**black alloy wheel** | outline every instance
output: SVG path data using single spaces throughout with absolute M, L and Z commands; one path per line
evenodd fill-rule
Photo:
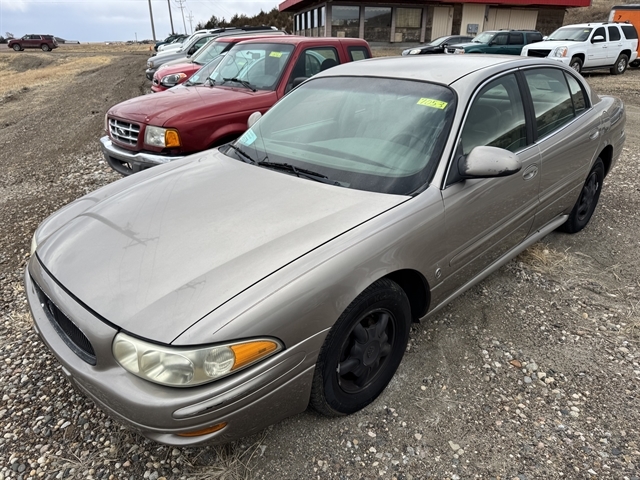
M 604 177 L 604 164 L 599 157 L 595 163 L 586 180 L 581 191 L 578 199 L 572 210 L 566 223 L 561 226 L 559 230 L 569 233 L 576 233 L 582 230 L 589 222 L 593 214 L 598 203 Z
M 394 282 L 387 279 L 381 279 L 364 290 L 346 309 L 328 334 L 319 356 L 314 375 L 311 398 L 311 406 L 320 413 L 330 416 L 344 415 L 356 412 L 374 401 L 386 387 L 400 364 L 409 338 L 411 315 L 408 298 L 400 286 Z

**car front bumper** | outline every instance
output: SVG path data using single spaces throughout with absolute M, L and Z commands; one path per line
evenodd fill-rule
M 36 332 L 62 365 L 62 371 L 71 383 L 115 419 L 148 438 L 161 443 L 178 446 L 224 443 L 252 434 L 282 419 L 305 410 L 308 404 L 315 363 L 326 332 L 319 333 L 241 372 L 211 383 L 191 388 L 173 388 L 155 384 L 132 375 L 119 366 L 111 352 L 111 346 L 118 329 L 86 308 L 58 285 L 33 254 L 25 273 L 25 286 Z M 69 346 L 70 339 L 56 329 L 56 321 L 42 301 L 44 294 L 87 337 L 95 352 L 95 365 L 91 365 L 79 357 Z M 213 433 L 186 437 L 178 434 L 195 432 L 226 422 L 225 428 Z
M 151 81 L 153 80 L 154 73 L 157 71 L 157 68 L 147 68 L 145 72 L 146 78 Z
M 104 136 L 100 140 L 103 153 L 106 160 L 111 167 L 118 172 L 124 175 L 129 175 L 143 169 L 177 160 L 185 157 L 183 156 L 173 156 L 161 155 L 148 152 L 132 152 L 121 148 L 115 145 L 108 136 Z

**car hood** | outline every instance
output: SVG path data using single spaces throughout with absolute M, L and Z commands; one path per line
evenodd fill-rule
M 487 45 L 482 43 L 476 42 L 466 42 L 464 43 L 456 44 L 452 44 L 447 47 L 450 48 L 463 48 L 476 47 L 485 46 Z
M 137 336 L 168 344 L 198 320 L 241 292 L 312 250 L 377 215 L 405 201 L 408 197 L 361 191 L 319 183 L 237 161 L 214 150 L 184 159 L 178 168 L 173 164 L 166 165 L 166 171 L 101 199 L 97 191 L 93 203 L 90 195 L 80 202 L 90 206 L 42 241 L 37 250 L 39 260 L 55 279 L 86 306 L 108 321 Z M 55 215 L 47 221 L 55 222 Z
M 158 126 L 175 126 L 186 122 L 192 123 L 202 118 L 207 118 L 217 115 L 242 111 L 241 104 L 246 103 L 246 109 L 254 111 L 270 108 L 275 102 L 275 91 L 260 91 L 254 92 L 245 88 L 213 87 L 205 86 L 191 86 L 186 88 L 176 89 L 171 89 L 155 94 L 136 97 L 116 105 L 109 110 L 108 115 L 127 120 Z
M 189 77 L 193 73 L 200 69 L 203 66 L 198 64 L 192 63 L 188 63 L 181 62 L 174 64 L 170 65 L 166 64 L 162 66 L 155 72 L 154 76 L 159 79 L 162 79 L 164 76 L 179 73 L 186 73 Z
M 175 60 L 172 60 L 162 64 L 158 69 L 159 71 L 173 66 L 184 65 L 192 66 L 195 65 L 191 61 L 191 60 L 184 57 L 182 57 Z M 200 68 L 202 65 L 197 66 Z
M 565 46 L 569 46 L 574 45 L 578 43 L 582 43 L 583 42 L 568 41 L 564 40 L 558 41 L 550 41 L 546 41 L 533 43 L 525 46 L 523 49 L 535 49 L 552 50 L 558 47 Z

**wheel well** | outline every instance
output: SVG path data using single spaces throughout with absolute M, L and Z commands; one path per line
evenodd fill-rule
M 389 274 L 385 277 L 397 283 L 405 292 L 409 300 L 411 308 L 412 320 L 416 322 L 425 315 L 428 309 L 430 301 L 430 291 L 428 283 L 422 274 L 414 270 L 406 269 L 393 272 Z
M 221 137 L 212 143 L 210 147 L 211 148 L 217 147 L 223 145 L 232 141 L 239 137 L 241 133 L 236 133 L 238 134 L 232 134 Z
M 572 58 L 576 57 L 580 59 L 583 63 L 584 65 L 585 55 L 581 53 L 579 53 L 574 55 L 573 56 Z
M 629 50 L 624 50 L 619 54 L 623 54 L 627 56 L 627 58 L 628 60 L 631 56 L 631 51 Z
M 607 145 L 600 153 L 599 156 L 603 162 L 605 169 L 605 178 L 608 173 L 611 167 L 612 162 L 613 158 L 613 148 L 611 145 Z

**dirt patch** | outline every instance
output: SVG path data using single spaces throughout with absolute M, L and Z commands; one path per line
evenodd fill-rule
M 618 76 L 596 73 L 586 76 L 596 94 L 620 94 L 627 104 L 627 143 L 617 166 L 605 179 L 600 203 L 588 228 L 576 235 L 553 233 L 435 315 L 412 328 L 410 344 L 396 376 L 379 399 L 361 412 L 342 418 L 323 418 L 309 411 L 286 420 L 242 441 L 218 448 L 171 448 L 152 443 L 125 429 L 69 385 L 56 360 L 33 332 L 21 281 L 33 231 L 47 215 L 80 196 L 120 178 L 103 162 L 98 145 L 106 109 L 149 88 L 144 76 L 146 56 L 136 53 L 114 54 L 104 50 L 97 53 L 81 52 L 65 61 L 67 66 L 82 57 L 112 56 L 111 64 L 78 66 L 81 72 L 57 81 L 54 76 L 37 88 L 16 89 L 12 100 L 0 104 L 0 389 L 0 478 L 157 478 L 180 479 L 231 478 L 304 478 L 465 479 L 469 478 L 534 479 L 638 479 L 640 462 L 640 164 L 640 69 Z M 41 74 L 49 67 L 23 73 Z

